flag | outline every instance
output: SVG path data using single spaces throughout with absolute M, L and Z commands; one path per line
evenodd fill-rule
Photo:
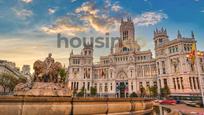
M 195 56 L 196 52 L 196 44 L 194 42 L 192 45 L 192 49 L 190 54 L 190 58 L 193 65 L 195 62 L 196 54 Z

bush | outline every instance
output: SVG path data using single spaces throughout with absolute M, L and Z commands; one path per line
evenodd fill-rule
M 130 97 L 133 98 L 134 97 L 138 97 L 136 93 L 134 92 L 130 94 Z
M 164 86 L 166 87 L 160 89 L 161 97 L 163 97 L 167 98 L 170 94 L 170 90 L 168 86 Z
M 67 74 L 65 69 L 63 68 L 64 69 L 60 69 L 59 73 L 61 82 L 65 82 Z
M 84 87 L 83 86 L 79 93 L 77 93 L 77 97 L 83 97 L 86 91 Z
M 91 96 L 96 96 L 97 92 L 97 89 L 95 87 L 91 87 Z

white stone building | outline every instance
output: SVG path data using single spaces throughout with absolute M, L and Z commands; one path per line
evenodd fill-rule
M 19 68 L 17 68 L 15 63 L 4 60 L 0 60 L 0 73 L 5 73 L 12 74 L 16 77 L 22 76 L 21 75 L 21 74 L 19 70 Z
M 170 41 L 167 34 L 166 30 L 162 28 L 161 30 L 155 30 L 153 39 L 155 44 L 155 58 L 152 57 L 152 52 L 149 50 L 145 51 L 141 51 L 140 47 L 135 38 L 135 32 L 134 25 L 131 19 L 127 19 L 126 21 L 122 20 L 120 28 L 120 39 L 111 50 L 109 56 L 101 56 L 98 64 L 93 63 L 93 43 L 84 43 L 84 47 L 81 52 L 81 54 L 75 54 L 71 52 L 69 60 L 68 73 L 68 84 L 71 89 L 79 91 L 84 86 L 88 93 L 90 93 L 90 87 L 97 87 L 97 95 L 120 96 L 127 96 L 134 92 L 140 95 L 142 86 L 146 89 L 151 86 L 157 86 L 158 90 L 166 85 L 170 88 L 171 95 L 182 95 L 186 96 L 193 95 L 199 95 L 200 91 L 200 87 L 198 81 L 198 72 L 196 67 L 192 66 L 186 56 L 191 50 L 192 43 L 196 42 L 193 33 L 191 38 L 183 38 L 179 32 L 176 39 Z M 200 71 L 203 76 L 204 69 L 203 65 L 204 59 L 200 57 L 199 62 Z M 122 89 L 117 88 L 122 85 L 126 87 Z

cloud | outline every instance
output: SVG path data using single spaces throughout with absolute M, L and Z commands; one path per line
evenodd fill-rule
M 78 1 L 76 0 L 70 0 L 70 2 L 73 2 L 71 3 Z
M 94 2 L 86 2 L 84 3 L 79 7 L 75 10 L 75 13 L 80 15 L 80 19 L 86 21 L 88 25 L 96 31 L 101 33 L 105 33 L 109 31 L 110 31 L 110 29 L 114 28 L 114 26 L 117 22 L 118 20 L 114 17 L 110 16 L 110 12 L 106 12 L 108 11 L 104 9 L 110 8 L 109 7 L 111 3 L 109 2 L 111 1 L 106 0 L 105 3 L 105 7 L 99 8 L 98 8 Z
M 54 23 L 55 24 L 46 25 L 41 27 L 40 30 L 49 34 L 63 33 L 67 35 L 74 36 L 81 33 L 95 32 L 98 34 L 104 34 L 108 32 L 113 32 L 117 30 L 118 32 L 118 28 L 120 23 L 120 19 L 129 15 L 125 12 L 121 10 L 122 8 L 119 4 L 119 2 L 113 2 L 112 4 L 110 0 L 105 0 L 103 5 L 99 6 L 94 2 L 85 2 L 80 6 L 75 9 L 74 12 L 71 12 L 67 13 L 67 15 L 63 17 L 59 17 Z M 138 15 L 134 17 L 133 18 L 136 25 L 145 26 L 153 25 L 167 18 L 167 15 L 161 12 L 145 12 L 142 14 Z M 54 13 L 54 12 L 51 8 L 49 12 Z
M 27 3 L 31 3 L 33 1 L 31 0 L 21 0 L 22 2 Z
M 54 24 L 49 25 L 41 27 L 40 30 L 47 33 L 52 34 L 61 33 L 65 33 L 72 36 L 77 34 L 78 33 L 84 32 L 93 31 L 101 33 L 105 33 L 113 30 L 113 29 L 120 19 L 117 18 L 110 15 L 111 7 L 111 2 L 108 0 L 107 0 L 103 3 L 105 4 L 104 7 L 98 7 L 95 2 L 85 2 L 80 6 L 75 9 L 74 12 L 70 13 L 67 13 L 67 15 L 63 17 L 59 17 L 55 22 Z M 115 6 L 119 4 L 118 3 L 116 4 L 115 2 Z M 114 10 L 120 10 L 115 8 Z
M 165 14 L 161 12 L 144 12 L 144 13 L 140 15 L 135 17 L 134 20 L 133 20 L 136 25 L 143 26 L 155 25 L 156 24 L 163 20 L 168 18 L 169 17 Z
M 200 11 L 200 12 L 204 13 L 204 10 Z
M 19 18 L 24 20 L 28 18 L 33 15 L 33 12 L 31 10 L 23 9 L 19 9 L 13 8 L 13 10 L 16 16 Z
M 117 12 L 121 10 L 122 8 L 118 3 L 114 3 L 111 8 L 113 12 L 114 11 Z
M 54 8 L 48 8 L 48 14 L 50 14 L 50 15 L 55 13 L 56 11 L 56 9 Z
M 70 21 L 70 18 L 68 17 L 61 17 L 63 18 L 59 18 L 55 23 L 56 24 L 51 25 L 43 26 L 39 29 L 43 32 L 45 32 L 49 34 L 53 34 L 62 33 L 67 35 L 74 36 L 78 33 L 86 31 L 88 29 L 85 27 L 81 26 L 74 24 L 73 25 Z

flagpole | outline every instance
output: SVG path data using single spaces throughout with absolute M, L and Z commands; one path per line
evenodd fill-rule
M 200 87 L 201 95 L 203 107 L 204 107 L 204 94 L 202 81 L 202 77 L 200 73 L 200 71 L 199 67 L 200 69 L 199 64 L 198 58 L 199 60 L 197 53 L 198 55 L 197 49 L 195 52 L 196 57 L 196 61 L 195 59 L 197 68 L 199 81 Z
M 196 64 L 197 71 L 198 73 L 197 72 L 199 81 L 200 89 L 200 90 L 202 101 L 203 107 L 204 105 L 204 97 L 203 86 L 202 81 L 203 83 L 201 73 L 200 74 L 199 60 L 199 56 L 203 56 L 201 54 L 197 54 L 200 52 L 197 52 L 197 50 L 195 42 L 192 44 L 192 50 L 189 56 L 186 56 L 189 58 L 190 56 L 190 58 L 192 62 L 191 62 L 194 66 Z

